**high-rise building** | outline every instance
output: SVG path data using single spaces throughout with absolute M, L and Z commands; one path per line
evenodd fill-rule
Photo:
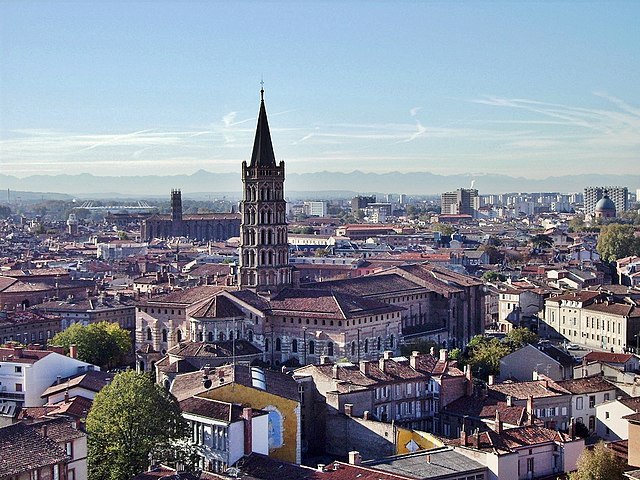
M 628 210 L 628 188 L 619 186 L 594 186 L 592 187 L 586 187 L 584 191 L 584 209 L 585 215 L 594 215 L 597 202 L 606 195 L 612 200 L 618 213 Z
M 352 213 L 356 213 L 361 209 L 365 208 L 371 203 L 376 203 L 376 195 L 373 196 L 358 196 L 354 197 L 351 201 L 351 205 Z
M 316 217 L 325 217 L 327 214 L 327 202 L 323 201 L 305 201 L 303 204 L 304 213 L 309 216 Z
M 460 188 L 453 192 L 446 192 L 441 195 L 441 214 L 462 214 L 477 216 L 477 211 L 480 206 L 480 199 L 477 189 L 470 189 Z
M 242 167 L 243 197 L 240 208 L 242 216 L 240 251 L 239 286 L 259 290 L 274 290 L 291 284 L 291 268 L 289 264 L 286 213 L 286 202 L 284 198 L 285 165 L 283 160 L 276 164 L 264 101 L 264 90 L 261 90 L 261 101 L 252 155 L 249 165 L 243 160 Z

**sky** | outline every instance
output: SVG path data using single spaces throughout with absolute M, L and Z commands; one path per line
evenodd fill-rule
M 533 178 L 581 173 L 640 174 L 640 1 L 628 1 L 387 1 L 135 1 L 0 0 L 0 173 L 22 177 L 35 174 L 90 173 L 97 175 L 190 174 L 202 169 L 214 172 L 235 172 L 251 155 L 262 80 L 276 158 L 286 161 L 288 172 L 430 172 L 443 175 L 496 173 Z

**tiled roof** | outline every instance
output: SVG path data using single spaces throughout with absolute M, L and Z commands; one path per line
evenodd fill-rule
M 377 315 L 401 311 L 405 309 L 382 302 L 353 295 L 327 290 L 305 289 L 285 289 L 270 301 L 271 313 L 275 315 L 294 315 L 303 314 L 307 317 L 347 319 L 361 317 L 367 315 Z
M 189 312 L 190 316 L 197 319 L 207 319 L 230 318 L 243 316 L 243 312 L 229 299 L 223 295 L 217 295 L 205 302 L 193 311 Z
M 86 436 L 86 434 L 74 426 L 76 421 L 70 421 L 69 419 L 60 417 L 62 418 L 46 419 L 33 424 L 39 430 L 40 434 L 54 441 L 59 444 L 64 442 L 68 442 Z
M 35 363 L 44 357 L 52 353 L 51 351 L 33 350 L 23 349 L 21 353 L 17 353 L 15 349 L 11 348 L 0 348 L 0 361 L 16 363 L 22 363 L 31 364 Z
M 71 388 L 81 388 L 95 392 L 99 391 L 113 379 L 114 374 L 106 372 L 94 370 L 68 377 L 62 379 L 46 389 L 40 397 L 47 397 L 57 393 L 59 393 Z
M 561 295 L 550 297 L 546 299 L 546 302 L 562 303 L 560 302 L 564 301 L 574 301 L 584 303 L 582 304 L 592 301 L 601 295 L 602 293 L 593 291 L 581 290 L 583 291 L 569 293 Z
M 618 399 L 618 401 L 627 407 L 639 413 L 640 409 L 640 397 L 630 397 L 628 398 L 622 398 Z
M 493 430 L 484 431 L 479 434 L 480 445 L 472 447 L 484 450 L 507 452 L 512 452 L 524 448 L 552 442 L 567 442 L 571 440 L 569 436 L 560 432 L 537 425 L 527 426 L 505 429 L 499 434 Z M 446 443 L 458 446 L 462 444 L 459 438 Z
M 8 477 L 43 467 L 67 461 L 69 458 L 64 450 L 52 439 L 42 436 L 36 427 L 20 423 L 0 428 L 0 472 L 0 478 Z
M 159 295 L 151 298 L 140 300 L 139 305 L 175 304 L 187 306 L 195 303 L 215 294 L 225 287 L 209 285 L 204 285 L 182 290 L 175 291 L 165 295 Z
M 176 376 L 171 386 L 171 392 L 179 401 L 213 389 L 233 383 L 240 384 L 248 387 L 255 388 L 252 373 L 252 369 L 258 368 L 235 364 L 213 368 L 209 370 L 208 378 L 212 380 L 212 385 L 209 389 L 203 386 L 204 371 L 200 370 L 195 372 L 182 374 Z M 291 376 L 267 369 L 259 369 L 264 375 L 266 392 L 292 400 L 299 401 L 297 383 Z
M 180 357 L 226 357 L 231 358 L 235 354 L 236 356 L 255 355 L 262 353 L 262 351 L 249 342 L 243 339 L 234 341 L 230 340 L 209 343 L 203 342 L 195 342 L 187 341 L 178 343 L 168 351 L 168 355 Z
M 589 362 L 593 362 L 616 363 L 623 364 L 627 362 L 633 358 L 633 354 L 618 353 L 600 352 L 594 351 L 588 353 L 584 358 Z
M 179 402 L 182 412 L 188 413 L 204 417 L 229 423 L 236 421 L 242 418 L 242 407 L 231 403 L 199 397 L 194 397 L 188 398 Z
M 353 295 L 366 296 L 385 294 L 400 292 L 407 294 L 412 290 L 421 290 L 423 287 L 399 275 L 391 273 L 392 274 L 363 276 L 345 280 L 338 280 L 309 284 L 304 288 L 319 288 Z
M 598 312 L 614 315 L 628 317 L 640 317 L 640 309 L 628 304 L 609 302 L 603 302 L 601 303 L 594 303 L 590 305 L 583 308 L 585 311 L 589 311 Z
M 584 394 L 614 390 L 616 390 L 614 386 L 608 382 L 601 376 L 597 375 L 578 379 L 555 381 L 558 385 L 573 394 Z
M 554 380 L 542 380 L 523 382 L 506 382 L 497 384 L 489 385 L 488 388 L 490 392 L 498 394 L 505 397 L 510 396 L 517 399 L 528 399 L 529 395 L 535 398 L 551 397 L 569 394 L 569 391 L 562 388 L 553 381 Z
M 508 406 L 506 401 L 501 401 L 490 396 L 483 398 L 479 398 L 472 396 L 464 396 L 447 405 L 444 409 L 445 413 L 463 417 L 470 417 L 489 420 L 495 419 L 496 411 L 499 411 L 500 419 L 506 424 L 518 426 L 523 425 L 526 420 L 526 407 L 522 406 Z
M 18 418 L 21 419 L 37 419 L 46 416 L 66 415 L 78 418 L 85 418 L 92 405 L 92 400 L 86 398 L 81 396 L 75 396 L 66 401 L 62 400 L 60 402 L 39 407 L 23 407 L 20 411 Z

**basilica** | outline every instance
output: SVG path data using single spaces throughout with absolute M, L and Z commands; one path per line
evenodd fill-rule
M 242 163 L 243 197 L 240 206 L 240 260 L 233 279 L 222 286 L 203 286 L 142 300 L 137 304 L 136 323 L 136 351 L 139 370 L 152 370 L 155 365 L 179 369 L 173 356 L 189 342 L 196 344 L 191 350 L 194 356 L 207 356 L 206 344 L 230 344 L 252 354 L 251 360 L 276 367 L 283 365 L 294 366 L 324 362 L 374 360 L 382 357 L 384 352 L 397 353 L 404 336 L 422 336 L 449 348 L 464 343 L 482 331 L 483 294 L 481 282 L 429 264 L 419 264 L 396 267 L 359 279 L 300 285 L 294 267 L 290 264 L 284 191 L 285 162 L 276 162 L 262 89 L 261 99 L 251 159 Z M 191 358 L 191 364 L 213 361 Z

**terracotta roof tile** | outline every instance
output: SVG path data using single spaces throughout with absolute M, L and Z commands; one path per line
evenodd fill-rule
M 20 423 L 0 428 L 0 472 L 0 477 L 8 477 L 32 470 L 66 461 L 69 459 L 64 450 L 52 439 L 44 437 L 36 427 Z

